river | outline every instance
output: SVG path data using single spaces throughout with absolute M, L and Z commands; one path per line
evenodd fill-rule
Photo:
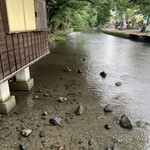
M 69 35 L 71 39 L 64 42 L 58 42 L 50 44 L 50 49 L 51 53 L 30 67 L 32 77 L 34 78 L 35 84 L 34 88 L 28 92 L 11 92 L 11 95 L 15 95 L 17 104 L 13 110 L 9 114 L 0 116 L 0 150 L 8 150 L 12 149 L 16 150 L 22 142 L 26 142 L 30 145 L 29 150 L 47 150 L 51 149 L 58 150 L 62 149 L 67 150 L 110 150 L 108 148 L 116 147 L 115 150 L 150 150 L 150 126 L 138 127 L 136 122 L 140 120 L 144 122 L 150 123 L 150 44 L 146 43 L 138 42 L 109 35 L 98 32 L 74 32 Z M 133 125 L 133 129 L 131 130 L 122 128 L 119 123 L 120 118 L 122 114 L 127 114 Z M 50 124 L 50 119 L 56 117 L 61 117 L 63 120 L 59 126 L 54 126 Z M 27 139 L 20 134 L 23 128 L 32 129 L 32 133 Z M 78 108 L 79 104 L 82 104 L 84 108 L 84 113 L 80 116 L 76 116 L 74 112 Z M 112 105 L 113 109 L 113 113 L 104 113 L 104 107 L 108 104 Z M 63 103 L 58 102 L 58 97 L 67 97 L 67 101 Z M 99 74 L 103 71 L 107 72 L 107 76 L 104 80 Z M 72 71 L 67 73 L 62 70 L 67 67 L 70 67 Z M 107 124 L 111 126 L 110 130 L 107 130 L 103 127 Z M 118 87 L 114 84 L 117 82 L 122 82 L 122 86 Z M 41 118 L 44 111 L 46 111 L 48 115 L 43 118 Z M 38 137 L 42 130 L 44 132 L 43 137 Z M 82 73 L 78 74 L 78 69 L 80 69 Z M 81 61 L 84 57 L 87 61 Z M 36 95 L 39 99 L 34 99 Z M 48 93 L 47 96 L 43 93 Z
M 62 55 L 68 59 L 68 65 L 73 66 L 72 60 L 76 60 L 79 69 L 83 71 L 82 75 L 86 81 L 86 87 L 91 93 L 95 97 L 99 100 L 99 105 L 104 106 L 109 103 L 114 107 L 114 114 L 127 114 L 132 120 L 134 122 L 141 120 L 145 121 L 150 123 L 150 43 L 144 43 L 121 38 L 97 32 L 84 33 L 80 32 L 75 33 L 71 33 L 70 36 L 72 39 L 66 42 L 62 42 L 52 45 L 52 53 L 59 55 Z M 137 148 L 132 148 L 130 149 L 149 150 L 150 148 L 150 142 L 149 140 L 150 136 L 145 129 L 138 129 L 143 132 L 142 139 L 134 139 L 134 142 L 141 140 L 147 139 L 147 143 L 144 143 Z M 107 74 L 107 79 L 102 79 L 99 74 L 101 71 L 105 71 Z M 116 87 L 115 84 L 117 81 L 122 82 L 122 87 Z M 82 64 L 80 60 L 82 58 L 86 58 L 86 61 Z M 115 100 L 115 96 L 119 96 L 119 100 Z M 132 133 L 128 138 L 132 141 Z

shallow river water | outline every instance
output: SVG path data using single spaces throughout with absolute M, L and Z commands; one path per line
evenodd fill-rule
M 17 104 L 15 108 L 7 115 L 0 116 L 0 150 L 18 150 L 21 143 L 25 142 L 30 145 L 28 150 L 60 150 L 63 146 L 63 150 L 110 150 L 106 147 L 115 147 L 115 150 L 150 150 L 150 126 L 138 127 L 135 123 L 140 120 L 144 122 L 150 123 L 150 44 L 146 43 L 138 42 L 116 37 L 98 32 L 75 32 L 70 34 L 71 39 L 67 41 L 54 43 L 50 44 L 50 54 L 30 67 L 32 77 L 34 78 L 35 84 L 34 88 L 28 92 L 15 92 L 11 91 L 11 95 L 15 95 Z M 133 125 L 133 130 L 123 129 L 119 124 L 120 116 L 125 113 L 130 119 Z M 49 119 L 60 116 L 63 120 L 60 126 L 52 126 Z M 84 113 L 80 116 L 76 116 L 74 112 L 80 104 L 82 104 L 84 108 Z M 22 136 L 21 132 L 23 128 L 32 129 L 31 135 L 27 138 Z M 112 105 L 113 109 L 113 113 L 104 113 L 104 107 L 108 104 Z M 67 97 L 67 101 L 63 103 L 59 103 L 57 98 L 62 97 Z M 101 70 L 107 72 L 107 76 L 104 80 L 100 75 Z M 64 72 L 63 69 L 67 66 L 71 68 L 72 72 Z M 45 119 L 40 118 L 45 110 L 48 114 Z M 106 130 L 104 127 L 107 123 L 111 126 L 111 130 Z M 38 137 L 41 131 L 45 132 L 45 137 Z M 114 84 L 117 82 L 122 82 L 122 86 L 118 87 Z M 49 97 L 45 97 L 44 93 L 49 93 Z M 77 72 L 79 68 L 82 72 L 80 75 Z M 39 97 L 39 99 L 34 99 L 35 95 Z M 87 61 L 81 61 L 84 57 Z
M 59 43 L 54 46 L 54 53 L 58 53 L 60 55 L 66 55 L 66 57 L 72 56 L 70 57 L 76 60 L 79 56 L 87 59 L 86 63 L 79 64 L 79 68 L 84 72 L 84 76 L 88 84 L 87 88 L 88 88 L 92 91 L 94 95 L 98 97 L 102 97 L 100 102 L 105 103 L 109 102 L 115 105 L 119 105 L 119 108 L 115 111 L 119 111 L 119 109 L 124 109 L 124 111 L 128 113 L 136 119 L 140 118 L 150 122 L 150 44 L 138 42 L 120 38 L 105 34 L 101 33 L 85 33 L 78 32 L 70 34 L 73 39 L 66 42 Z M 104 70 L 108 75 L 105 80 L 101 79 L 99 73 Z M 121 101 L 111 101 L 112 98 L 119 95 L 124 97 Z M 119 81 L 123 83 L 122 87 L 116 88 L 115 83 Z
M 71 33 L 70 36 L 72 39 L 66 42 L 59 43 L 52 45 L 54 52 L 58 55 L 63 55 L 71 59 L 86 58 L 86 63 L 78 63 L 79 69 L 83 70 L 83 75 L 86 81 L 86 85 L 89 90 L 93 95 L 99 99 L 99 104 L 103 106 L 108 103 L 114 106 L 115 112 L 117 114 L 124 113 L 128 115 L 135 122 L 139 120 L 142 120 L 150 123 L 150 44 L 146 43 L 138 42 L 116 37 L 109 35 L 101 33 L 94 33 L 96 32 L 86 33 L 77 32 L 75 33 Z M 143 139 L 146 138 L 148 143 L 143 143 L 142 147 L 136 148 L 140 150 L 144 149 L 149 150 L 150 148 L 150 143 L 149 139 L 150 135 L 143 130 Z M 102 79 L 99 74 L 101 71 L 105 71 L 107 74 L 107 79 Z M 115 87 L 115 82 L 119 82 L 123 82 L 121 87 Z M 118 100 L 113 100 L 117 96 L 121 98 Z M 129 140 L 132 140 L 132 137 L 128 136 Z M 134 150 L 134 147 L 130 148 Z

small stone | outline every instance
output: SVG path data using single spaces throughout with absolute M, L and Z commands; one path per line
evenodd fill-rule
M 39 135 L 41 138 L 44 137 L 45 137 L 45 132 L 43 131 L 41 131 Z
M 78 143 L 78 144 L 82 144 L 84 142 L 80 140 Z
M 115 85 L 118 86 L 122 86 L 122 83 L 120 82 L 116 82 Z
M 86 59 L 84 58 L 82 58 L 82 61 L 86 61 Z
M 44 93 L 44 97 L 49 97 L 51 95 L 48 93 Z
M 36 91 L 38 92 L 36 93 L 42 93 L 44 91 L 40 89 Z
M 80 104 L 75 112 L 76 115 L 82 115 L 84 113 L 84 109 L 82 105 Z
M 104 78 L 106 78 L 107 75 L 105 71 L 104 71 L 100 73 L 100 77 L 101 76 Z
M 19 111 L 15 111 L 14 114 L 19 114 Z
M 115 96 L 114 98 L 117 100 L 121 99 L 121 96 Z
M 62 118 L 60 117 L 55 117 L 57 118 L 52 118 L 50 119 L 50 123 L 53 125 L 60 125 L 60 124 L 62 120 Z
M 71 69 L 68 67 L 66 67 L 63 71 L 67 72 L 71 72 Z
M 49 115 L 48 114 L 45 110 L 42 115 L 45 116 Z
M 62 150 L 65 149 L 61 146 L 61 148 L 60 146 L 58 150 Z
M 37 124 L 37 127 L 40 127 L 40 124 Z
M 113 110 L 110 104 L 106 105 L 104 108 L 104 112 L 108 112 L 106 113 L 111 112 L 113 111 Z
M 45 120 L 47 117 L 45 116 L 43 116 L 40 118 Z
M 42 140 L 41 142 L 44 147 L 46 144 L 46 140 Z
M 126 115 L 122 115 L 120 120 L 120 124 L 123 128 L 132 129 L 133 127 L 133 125 L 132 125 L 130 120 L 129 119 Z
M 64 102 L 68 100 L 66 99 L 68 98 L 64 97 Z
M 31 144 L 27 143 L 24 142 L 20 144 L 20 149 L 22 150 L 26 150 L 31 146 L 29 145 Z
M 67 99 L 66 97 L 65 97 L 59 97 L 58 101 L 62 103 L 68 100 Z
M 148 125 L 150 125 L 148 123 L 141 120 L 140 120 L 136 122 L 136 125 L 139 127 L 144 128 Z
M 78 71 L 77 71 L 79 74 L 82 73 L 78 68 Z
M 40 99 L 39 98 L 39 96 L 37 94 L 35 97 L 34 95 L 34 100 Z
M 111 126 L 107 124 L 104 126 L 106 130 L 110 130 L 111 128 Z
M 88 145 L 92 145 L 93 144 L 93 140 L 89 140 L 91 141 L 88 141 Z
M 23 131 L 22 129 L 22 134 L 23 136 L 28 137 L 32 132 L 32 130 L 30 129 L 24 129 Z

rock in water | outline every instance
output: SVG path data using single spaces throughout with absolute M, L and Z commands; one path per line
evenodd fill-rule
M 133 127 L 133 125 L 132 125 L 130 120 L 129 119 L 126 115 L 122 115 L 120 120 L 120 124 L 123 128 L 132 129 Z
M 71 69 L 68 67 L 66 67 L 63 71 L 67 72 L 71 72 Z
M 106 78 L 107 75 L 105 71 L 101 72 L 100 75 L 104 78 Z
M 104 112 L 112 112 L 113 110 L 110 104 L 106 105 L 104 108 Z
M 48 93 L 44 93 L 44 97 L 49 97 L 51 95 Z
M 41 138 L 46 136 L 44 131 L 41 131 L 39 135 Z
M 45 110 L 42 115 L 45 116 L 49 115 L 48 114 Z
M 106 130 L 110 130 L 111 128 L 111 126 L 107 124 L 104 126 Z
M 76 115 L 82 115 L 84 113 L 84 109 L 82 105 L 80 104 L 76 111 L 75 112 Z
M 82 61 L 86 61 L 86 59 L 84 58 L 82 58 Z
M 22 150 L 26 150 L 31 146 L 29 145 L 31 144 L 27 143 L 24 142 L 20 144 L 20 149 Z
M 58 102 L 62 103 L 67 101 L 67 98 L 65 97 L 59 97 Z
M 113 150 L 109 147 L 106 147 L 105 150 Z
M 116 82 L 115 85 L 118 86 L 122 86 L 122 83 L 120 82 Z
M 32 130 L 30 129 L 24 129 L 23 131 L 22 129 L 22 134 L 23 136 L 28 137 L 32 132 Z
M 78 74 L 82 73 L 79 68 L 77 72 L 80 73 Z
M 50 123 L 53 125 L 59 125 L 61 123 L 62 119 L 61 117 L 55 117 L 57 118 L 52 118 L 50 119 Z
M 37 95 L 35 95 L 33 99 L 35 100 L 39 99 L 39 96 Z
M 144 128 L 148 125 L 150 125 L 148 123 L 141 120 L 140 120 L 136 122 L 136 125 L 139 127 Z

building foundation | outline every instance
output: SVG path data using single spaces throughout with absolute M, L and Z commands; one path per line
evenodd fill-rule
M 30 78 L 30 71 L 28 66 L 27 68 L 26 68 L 18 73 L 16 75 L 16 80 L 15 82 L 11 82 L 10 84 L 10 88 L 11 90 L 20 91 L 27 91 L 31 90 L 31 89 L 34 85 L 34 79 L 32 78 Z
M 8 81 L 6 81 L 1 84 L 0 85 L 0 113 L 8 113 L 16 104 L 15 97 L 14 96 L 10 96 L 10 91 Z

